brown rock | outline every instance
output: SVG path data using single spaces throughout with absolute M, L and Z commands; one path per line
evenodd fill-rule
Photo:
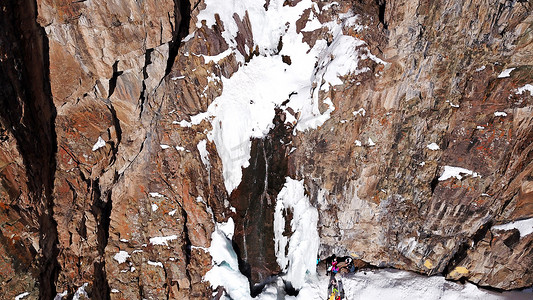
M 516 94 L 516 88 L 533 83 L 531 11 L 530 2 L 482 3 L 478 1 L 413 1 L 343 2 L 319 14 L 318 20 L 325 24 L 338 14 L 354 10 L 365 29 L 359 32 L 348 25 L 342 32 L 364 40 L 370 52 L 388 63 L 384 65 L 363 59 L 359 64 L 371 71 L 343 77 L 343 83 L 319 97 L 331 99 L 336 109 L 319 129 L 295 133 L 279 108 L 272 131 L 262 140 L 253 140 L 252 158 L 239 187 L 228 196 L 216 147 L 207 135 L 211 125 L 206 121 L 184 128 L 178 123 L 206 110 L 223 89 L 221 76 L 228 78 L 241 67 L 233 53 L 217 62 L 206 62 L 203 55 L 213 56 L 228 50 L 220 18 L 215 26 L 195 28 L 198 12 L 205 7 L 204 1 L 40 1 L 7 2 L 0 4 L 0 101 L 0 293 L 10 298 L 27 291 L 31 298 L 51 299 L 65 291 L 70 298 L 84 283 L 91 299 L 134 299 L 138 298 L 205 299 L 212 296 L 209 284 L 201 279 L 211 267 L 211 256 L 206 252 L 216 223 L 234 217 L 236 227 L 234 240 L 242 266 L 252 285 L 280 271 L 275 260 L 272 226 L 274 202 L 286 176 L 303 179 L 312 204 L 319 210 L 320 256 L 358 254 L 357 267 L 387 266 L 467 280 L 485 286 L 507 289 L 526 287 L 533 283 L 531 235 L 521 237 L 518 231 L 496 231 L 492 225 L 533 217 L 533 96 L 528 92 Z M 234 18 L 237 26 L 236 49 L 248 62 L 259 54 L 253 43 L 250 15 Z M 446 166 L 464 167 L 481 175 L 439 180 Z M 303 33 L 305 44 L 314 45 L 318 39 L 333 40 L 324 30 Z M 196 145 L 205 139 L 210 167 L 203 164 Z M 312 10 L 307 10 L 296 24 L 301 31 Z M 502 69 L 515 68 L 508 78 L 497 78 Z M 166 244 L 149 241 L 156 237 L 167 237 Z M 295 61 L 287 56 L 282 59 L 288 66 Z M 427 149 L 431 142 L 440 146 L 438 150 Z M 352 114 L 362 108 L 367 112 L 364 116 Z M 115 255 L 128 252 L 124 262 Z M 299 1 L 287 1 L 284 5 L 296 5 Z

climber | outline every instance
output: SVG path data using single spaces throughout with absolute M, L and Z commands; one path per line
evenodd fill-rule
M 338 271 L 340 271 L 342 273 L 347 273 L 347 268 L 346 268 L 348 265 L 348 259 L 350 258 L 340 258 L 339 261 L 336 266 Z
M 355 267 L 353 263 L 353 258 L 349 256 L 344 257 L 340 258 L 339 259 L 339 263 L 337 264 L 337 268 L 338 268 L 340 273 L 343 274 L 344 274 L 355 271 Z
M 328 293 L 329 297 L 328 300 L 337 300 L 339 295 L 339 292 L 336 279 L 332 276 L 330 283 L 328 287 Z
M 330 273 L 332 270 L 332 264 L 331 266 L 332 261 L 336 259 L 336 257 L 334 253 L 333 255 L 327 258 L 326 257 L 325 263 L 326 261 L 326 275 L 330 275 Z
M 339 270 L 338 265 L 337 267 L 338 261 L 337 263 L 337 258 L 334 258 L 332 262 L 332 266 L 331 270 L 333 274 L 336 274 Z
M 352 258 L 350 258 L 350 262 L 348 264 L 347 268 L 350 273 L 354 273 L 356 269 L 355 266 L 354 262 Z
M 333 292 L 328 299 L 329 300 L 337 300 L 335 299 L 335 295 Z

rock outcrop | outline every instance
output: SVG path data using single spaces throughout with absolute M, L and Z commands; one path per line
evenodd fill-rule
M 508 290 L 533 285 L 533 234 L 522 235 L 518 230 L 499 230 L 493 226 L 533 217 L 533 86 L 533 42 L 533 4 L 529 1 L 378 1 L 365 3 L 358 1 L 265 1 L 264 10 L 309 3 L 294 25 L 307 47 L 336 45 L 330 24 L 338 24 L 339 33 L 358 42 L 358 70 L 341 76 L 338 83 L 322 88 L 322 81 L 313 83 L 317 102 L 313 120 L 288 104 L 296 92 L 290 94 L 265 115 L 275 116 L 266 132 L 247 139 L 235 149 L 221 149 L 219 140 L 211 135 L 217 125 L 212 110 L 228 79 L 256 58 L 279 55 L 287 67 L 297 60 L 281 51 L 290 41 L 276 36 L 276 49 L 259 49 L 253 28 L 253 12 L 233 15 L 231 24 L 218 13 L 211 24 L 199 15 L 212 2 L 187 0 L 115 1 L 4 1 L 0 6 L 0 98 L 0 294 L 9 299 L 26 292 L 28 299 L 83 296 L 93 299 L 207 299 L 212 296 L 211 287 L 202 278 L 212 265 L 208 250 L 216 223 L 235 219 L 234 245 L 242 274 L 249 276 L 251 287 L 282 271 L 276 263 L 273 226 L 275 201 L 287 177 L 303 179 L 312 204 L 318 209 L 319 256 L 352 255 L 374 266 L 398 268 L 431 275 L 442 274 L 453 280 L 465 279 L 479 285 Z M 248 146 L 250 158 L 242 170 L 242 179 L 234 189 L 228 189 L 223 153 Z
M 491 225 L 532 217 L 529 189 L 533 167 L 532 95 L 528 93 L 517 94 L 517 88 L 531 82 L 531 22 L 530 3 L 504 3 L 486 6 L 474 2 L 420 3 L 392 1 L 382 4 L 386 7 L 380 25 L 375 18 L 371 26 L 384 27 L 385 39 L 366 37 L 366 41 L 382 52 L 381 57 L 389 63 L 377 78 L 355 78 L 361 85 L 345 84 L 337 88 L 333 101 L 337 113 L 319 130 L 310 132 L 298 141 L 293 160 L 300 164 L 299 174 L 305 178 L 321 214 L 320 225 L 324 254 L 332 251 L 354 253 L 375 265 L 402 268 L 430 274 L 443 272 L 453 279 L 464 277 L 478 284 L 505 289 L 531 286 L 530 270 L 533 266 L 531 255 L 531 235 L 521 238 L 512 247 L 494 240 Z M 442 176 L 448 165 L 476 171 L 480 176 L 465 176 L 443 180 Z M 501 71 L 515 67 L 509 77 L 499 78 Z M 466 269 L 463 273 L 453 272 L 457 267 Z M 362 108 L 366 114 L 351 114 Z M 434 142 L 437 147 L 427 147 Z

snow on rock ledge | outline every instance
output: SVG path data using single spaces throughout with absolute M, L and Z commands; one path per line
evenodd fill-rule
M 498 78 L 505 78 L 510 77 L 511 72 L 515 69 L 517 68 L 509 68 L 504 70 L 498 75 L 497 79 Z
M 128 252 L 126 251 L 121 250 L 113 256 L 114 260 L 115 260 L 120 264 L 121 264 L 127 261 L 127 260 L 130 256 Z
M 528 91 L 532 97 L 533 95 L 533 84 L 525 84 L 525 85 L 521 87 L 516 90 L 515 94 L 519 94 L 520 95 Z
M 23 293 L 22 293 L 16 296 L 15 299 L 16 300 L 20 300 L 24 298 L 30 294 L 29 292 L 25 292 Z
M 439 181 L 443 181 L 451 178 L 454 177 L 457 179 L 461 180 L 463 176 L 463 175 L 460 174 L 470 175 L 473 177 L 482 177 L 477 173 L 472 171 L 464 168 L 458 167 L 448 166 L 444 166 L 444 171 L 442 175 L 438 178 Z
M 106 143 L 105 140 L 103 140 L 101 136 L 99 136 L 96 143 L 93 145 L 92 150 L 93 151 L 95 151 L 105 146 Z
M 533 218 L 528 218 L 530 219 L 527 219 L 516 221 L 509 223 L 493 226 L 492 229 L 501 230 L 508 230 L 515 229 L 519 230 L 521 238 L 532 233 L 533 233 Z
M 176 235 L 172 235 L 168 236 L 163 236 L 150 238 L 150 243 L 154 245 L 159 245 L 168 246 L 168 242 L 174 240 L 175 240 L 179 237 Z
M 426 147 L 430 150 L 431 150 L 435 151 L 440 149 L 440 148 L 437 144 L 433 142 L 433 143 L 428 144 Z

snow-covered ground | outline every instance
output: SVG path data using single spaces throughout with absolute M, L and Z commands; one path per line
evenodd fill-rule
M 462 284 L 445 280 L 443 276 L 433 276 L 429 277 L 410 272 L 391 269 L 381 269 L 355 273 L 342 277 L 338 275 L 344 285 L 346 300 L 414 300 L 418 299 L 431 300 L 499 300 L 507 299 L 518 300 L 533 299 L 533 290 L 498 292 L 482 289 L 470 283 Z M 284 295 L 281 288 L 275 283 L 265 288 L 263 293 L 253 299 L 266 300 L 288 299 L 317 300 L 327 299 L 328 276 L 323 275 L 308 276 L 304 287 L 296 297 Z M 247 296 L 236 299 L 252 299 Z
M 485 300 L 508 299 L 533 299 L 533 292 L 519 292 L 515 291 L 499 293 L 479 288 L 471 283 L 463 284 L 447 281 L 441 276 L 435 276 L 429 277 L 409 272 L 390 269 L 384 269 L 374 271 L 360 272 L 348 277 L 343 280 L 346 294 L 350 300 L 367 299 L 423 299 L 427 300 L 438 299 L 444 299 L 448 300 L 457 299 L 481 299 Z

